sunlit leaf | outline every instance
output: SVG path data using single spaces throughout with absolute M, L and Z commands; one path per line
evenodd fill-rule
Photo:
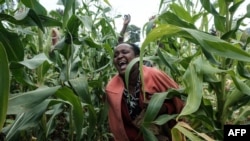
M 93 22 L 91 18 L 92 17 L 86 16 L 82 16 L 84 17 L 79 17 L 81 21 L 84 25 L 84 26 L 87 30 L 91 31 L 93 26 Z
M 184 9 L 185 8 L 177 4 L 174 3 L 170 5 L 170 7 L 176 14 L 176 15 L 182 19 L 183 19 L 188 22 L 194 24 L 194 21 L 192 21 L 192 18 L 189 12 Z
M 225 15 L 225 14 L 227 10 L 227 6 L 225 0 L 218 0 L 219 11 L 220 15 Z
M 191 23 L 187 23 L 189 22 L 184 21 L 179 17 L 173 13 L 172 13 L 169 11 L 168 11 L 164 13 L 159 16 L 160 19 L 166 21 L 166 23 L 182 27 L 196 29 L 196 27 Z
M 220 15 L 219 14 L 216 10 L 216 9 L 210 2 L 210 1 L 205 0 L 201 0 L 201 3 L 204 8 L 210 13 L 214 16 L 214 21 L 216 29 L 217 29 L 223 32 L 227 29 L 225 29 L 225 24 L 226 20 L 225 17 L 224 17 Z
M 204 133 L 200 133 L 198 132 L 189 125 L 187 123 L 183 122 L 178 122 L 176 126 L 173 127 L 177 129 L 181 132 L 191 140 L 199 141 L 203 140 L 210 141 L 214 141 L 214 139 L 213 139 Z M 195 132 L 195 134 L 192 133 Z
M 202 64 L 199 63 L 201 63 L 198 58 L 196 61 L 190 63 L 183 77 L 183 80 L 185 84 L 188 95 L 185 106 L 179 116 L 186 115 L 193 113 L 198 110 L 199 107 L 201 102 L 202 96 L 202 85 L 203 79 Z

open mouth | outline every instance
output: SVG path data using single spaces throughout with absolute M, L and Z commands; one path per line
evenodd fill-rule
M 121 70 L 122 70 L 126 69 L 127 65 L 127 61 L 120 61 L 118 64 Z

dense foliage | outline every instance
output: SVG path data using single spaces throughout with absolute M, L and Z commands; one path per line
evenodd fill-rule
M 108 81 L 116 72 L 112 64 L 113 48 L 117 43 L 117 34 L 114 20 L 122 15 L 110 16 L 111 6 L 107 0 L 103 2 L 98 0 L 84 0 L 80 2 L 75 0 L 60 0 L 64 10 L 47 11 L 37 0 L 0 0 L 0 105 L 0 140 L 47 140 L 71 140 L 101 140 L 105 141 L 112 138 L 107 122 L 107 106 L 104 89 Z M 172 130 L 173 139 L 178 141 L 180 133 L 184 134 L 187 140 L 223 140 L 223 128 L 225 124 L 248 124 L 250 89 L 249 61 L 250 61 L 249 47 L 250 37 L 239 28 L 244 25 L 244 19 L 250 18 L 250 5 L 247 6 L 247 12 L 236 19 L 234 13 L 245 0 L 218 0 L 214 2 L 206 0 L 185 1 L 177 0 L 168 1 L 160 0 L 159 13 L 142 28 L 142 33 L 145 38 L 142 42 L 140 59 L 132 61 L 130 66 L 138 60 L 142 66 L 142 60 L 150 60 L 157 67 L 165 71 L 181 85 L 179 90 L 170 90 L 159 95 L 154 96 L 149 104 L 141 129 L 147 141 L 157 140 L 148 128 L 152 123 L 161 125 L 174 118 L 179 122 Z M 155 118 L 160 106 L 165 98 L 170 98 L 174 95 L 180 95 L 185 101 L 186 105 L 179 115 L 163 115 Z M 138 34 L 133 34 L 130 41 L 135 42 L 139 40 Z M 134 30 L 139 33 L 138 28 L 131 26 L 130 31 Z M 137 40 L 133 40 L 136 36 Z

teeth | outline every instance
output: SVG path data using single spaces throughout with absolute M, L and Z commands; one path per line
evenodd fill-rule
M 119 66 L 120 65 L 126 64 L 126 61 L 123 61 L 119 62 Z

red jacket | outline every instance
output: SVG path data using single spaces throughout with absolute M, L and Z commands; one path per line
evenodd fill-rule
M 115 141 L 129 141 L 129 139 L 126 132 L 122 115 L 124 115 L 120 112 L 122 111 L 122 106 L 121 106 L 124 88 L 124 84 L 122 78 L 117 74 L 110 80 L 106 87 L 107 101 L 108 99 L 109 107 L 109 111 L 108 116 L 109 120 L 109 124 L 111 131 L 114 135 Z M 157 92 L 162 92 L 166 91 L 170 88 L 178 88 L 178 85 L 168 76 L 163 72 L 157 69 L 156 68 L 143 66 L 144 86 L 144 90 L 146 93 L 153 94 Z M 174 97 L 171 102 L 164 104 L 166 105 L 168 110 L 168 114 L 180 113 L 184 105 L 182 101 L 178 98 Z M 143 96 L 141 96 L 139 101 L 143 101 Z

